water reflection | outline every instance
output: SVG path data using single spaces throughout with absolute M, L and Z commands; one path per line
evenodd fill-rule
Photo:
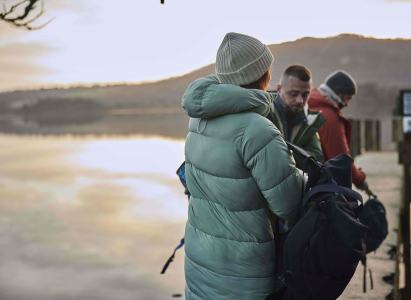
M 158 114 L 136 114 L 132 115 L 124 114 L 109 114 L 93 115 L 87 114 L 83 116 L 73 115 L 64 116 L 58 115 L 51 115 L 39 116 L 16 114 L 4 114 L 0 102 L 0 133 L 17 134 L 58 135 L 72 134 L 75 135 L 88 135 L 92 134 L 97 135 L 139 135 L 165 136 L 177 139 L 184 139 L 187 133 L 188 116 L 184 114 L 183 110 L 180 107 L 181 113 Z
M 180 293 L 184 290 L 183 251 L 178 253 L 174 265 L 162 276 L 158 275 L 163 264 L 184 233 L 184 226 L 187 215 L 187 200 L 175 172 L 184 158 L 184 143 L 157 139 L 101 140 L 58 138 L 44 138 L 9 136 L 0 136 L 0 226 L 0 299 L 167 299 L 174 293 Z
M 78 163 L 91 168 L 102 169 L 112 172 L 121 173 L 159 173 L 166 174 L 174 178 L 176 170 L 180 163 L 184 161 L 184 143 L 158 139 L 137 139 L 133 140 L 124 140 L 116 141 L 110 140 L 96 141 L 88 144 L 85 151 L 69 158 L 71 162 Z

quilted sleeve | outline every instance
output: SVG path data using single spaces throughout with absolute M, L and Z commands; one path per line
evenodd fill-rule
M 271 211 L 281 218 L 288 220 L 292 220 L 296 218 L 301 205 L 302 189 L 302 180 L 306 180 L 301 171 L 295 167 L 295 162 L 289 150 L 277 129 L 267 119 L 254 118 L 248 125 L 244 132 L 241 144 L 243 158 L 246 166 L 250 171 L 260 190 L 267 201 Z

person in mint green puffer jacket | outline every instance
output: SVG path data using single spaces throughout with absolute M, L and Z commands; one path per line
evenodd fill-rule
M 273 96 L 264 91 L 268 85 L 273 57 L 267 46 L 249 36 L 234 33 L 228 33 L 218 51 L 216 67 L 217 75 L 196 80 L 190 85 L 183 98 L 182 104 L 186 113 L 191 117 L 185 147 L 186 176 L 188 189 L 191 194 L 185 237 L 185 259 L 186 299 L 245 299 L 262 300 L 275 289 L 275 247 L 273 234 L 275 215 L 286 220 L 291 220 L 296 217 L 300 208 L 303 173 L 295 167 L 295 162 L 278 129 L 265 117 L 269 112 Z

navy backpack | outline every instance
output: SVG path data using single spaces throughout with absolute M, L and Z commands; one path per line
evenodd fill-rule
M 364 243 L 368 227 L 359 222 L 358 218 L 363 209 L 363 201 L 361 195 L 351 189 L 351 167 L 354 159 L 343 153 L 323 165 L 316 161 L 303 150 L 291 144 L 287 143 L 290 150 L 301 159 L 308 174 L 308 183 L 303 189 L 301 210 L 296 224 L 293 228 L 285 237 L 281 237 L 276 230 L 278 240 L 277 245 L 277 256 L 282 257 L 283 262 L 278 264 L 276 279 L 281 282 L 279 289 L 274 293 L 270 295 L 265 299 L 304 300 L 335 300 L 340 296 L 352 278 L 359 262 L 365 255 L 366 251 Z

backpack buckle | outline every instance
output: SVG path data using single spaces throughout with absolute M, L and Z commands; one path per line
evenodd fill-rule
M 325 202 L 326 201 L 323 201 L 319 203 L 320 209 L 323 211 L 326 209 Z
M 279 278 L 283 284 L 284 286 L 288 287 L 289 285 L 291 275 L 291 271 L 289 269 L 286 273 L 280 276 L 279 277 Z

